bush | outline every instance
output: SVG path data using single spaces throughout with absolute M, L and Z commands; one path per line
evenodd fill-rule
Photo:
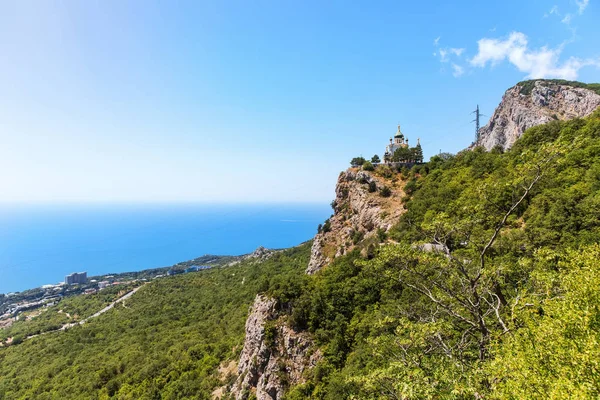
M 358 244 L 364 237 L 364 233 L 362 231 L 356 230 L 353 233 L 352 237 L 352 241 L 354 245 Z
M 370 182 L 369 183 L 368 191 L 371 193 L 375 192 L 377 189 L 377 185 L 375 181 L 374 180 Z
M 405 184 L 404 188 L 404 192 L 408 195 L 412 194 L 417 188 L 417 183 L 416 179 L 411 179 Z
M 384 242 L 387 238 L 387 234 L 385 230 L 381 228 L 380 227 L 377 231 L 377 236 L 380 242 Z
M 383 197 L 390 197 L 392 193 L 391 189 L 387 186 L 384 186 L 380 191 L 380 195 Z
M 379 165 L 375 170 L 377 174 L 385 178 L 390 178 L 393 176 L 393 172 L 390 166 L 386 165 Z
M 365 161 L 362 166 L 362 169 L 366 171 L 374 171 L 374 167 L 372 163 L 368 161 Z

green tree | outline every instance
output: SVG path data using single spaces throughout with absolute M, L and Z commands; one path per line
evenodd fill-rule
M 376 164 L 381 162 L 380 158 L 376 153 L 371 159 L 371 163 L 372 163 Z
M 357 167 L 362 166 L 365 162 L 366 160 L 362 157 L 354 157 L 351 161 L 350 163 L 352 167 Z
M 407 162 L 411 160 L 413 155 L 411 151 L 408 147 L 400 147 L 394 151 L 394 153 L 392 157 L 392 161 L 395 162 Z
M 413 160 L 418 163 L 422 163 L 423 161 L 423 152 L 420 143 L 418 143 L 415 147 L 411 149 L 411 150 L 413 154 Z

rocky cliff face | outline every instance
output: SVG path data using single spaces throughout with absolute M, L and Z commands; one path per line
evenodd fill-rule
M 540 80 L 533 82 L 521 83 L 507 90 L 487 125 L 481 128 L 479 132 L 480 140 L 474 145 L 480 145 L 489 150 L 496 146 L 501 146 L 505 149 L 510 148 L 514 143 L 527 129 L 556 119 L 565 120 L 590 115 L 600 104 L 600 95 L 590 89 L 575 87 L 550 81 Z
M 231 393 L 236 400 L 245 400 L 253 393 L 258 400 L 276 400 L 281 399 L 285 391 L 289 386 L 301 383 L 303 378 L 303 372 L 308 368 L 314 367 L 321 357 L 321 353 L 314 349 L 314 344 L 307 333 L 296 332 L 290 328 L 282 321 L 278 320 L 275 300 L 262 296 L 258 294 L 246 323 L 246 338 L 238 365 L 238 376 Z
M 393 181 L 369 172 L 350 169 L 339 175 L 336 190 L 334 213 L 325 228 L 315 236 L 310 260 L 306 272 L 308 274 L 313 274 L 337 257 L 353 249 L 357 238 L 367 239 L 377 234 L 378 230 L 388 231 L 404 211 L 401 200 L 404 195 L 401 181 Z M 380 190 L 385 186 L 391 189 L 391 197 L 381 197 Z M 372 181 L 376 186 L 376 190 L 372 192 L 368 191 Z

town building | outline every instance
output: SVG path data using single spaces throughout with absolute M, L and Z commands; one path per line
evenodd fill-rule
M 78 284 L 83 284 L 87 283 L 87 272 L 80 272 L 78 273 L 73 273 L 65 277 L 65 284 L 69 285 Z

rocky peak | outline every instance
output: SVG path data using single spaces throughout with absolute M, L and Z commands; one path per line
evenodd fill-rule
M 248 255 L 248 258 L 257 258 L 263 260 L 268 258 L 273 255 L 276 251 L 268 249 L 263 246 L 259 246 L 258 248 L 254 250 L 254 252 Z
M 600 95 L 597 88 L 577 82 L 572 82 L 552 80 L 536 80 L 522 82 L 506 91 L 500 103 L 487 124 L 479 130 L 479 141 L 473 145 L 482 146 L 489 150 L 496 146 L 500 146 L 504 149 L 509 149 L 528 128 L 555 120 L 566 120 L 590 115 L 600 104 Z
M 362 171 L 352 167 L 339 175 L 336 188 L 336 197 L 334 201 L 334 214 L 315 237 L 312 248 L 310 261 L 306 271 L 307 274 L 313 274 L 335 258 L 353 249 L 356 245 L 357 240 L 367 239 L 377 234 L 378 230 L 388 231 L 404 211 L 401 200 L 404 195 L 402 181 L 384 177 L 372 172 Z M 391 190 L 391 195 L 387 197 L 380 196 L 380 190 L 385 186 Z M 370 192 L 369 187 L 374 185 L 375 190 Z M 398 176 L 395 172 L 393 176 Z

